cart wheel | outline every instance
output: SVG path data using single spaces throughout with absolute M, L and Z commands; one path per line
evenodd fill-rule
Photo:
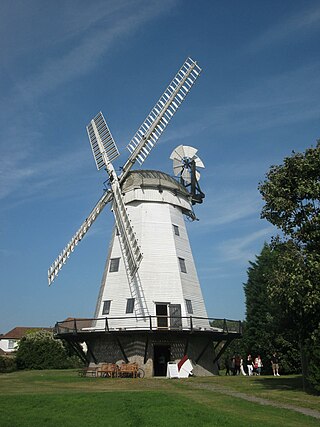
M 145 371 L 141 368 L 139 368 L 137 372 L 137 378 L 144 378 L 145 374 Z

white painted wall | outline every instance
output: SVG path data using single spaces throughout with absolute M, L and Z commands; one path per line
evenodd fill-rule
M 188 237 L 182 209 L 191 208 L 187 197 L 174 197 L 172 191 L 165 189 L 161 191 L 146 188 L 142 189 L 132 189 L 126 193 L 127 211 L 143 254 L 143 258 L 139 270 L 139 275 L 143 288 L 149 314 L 152 316 L 156 315 L 156 303 L 180 304 L 183 317 L 191 315 L 187 311 L 185 301 L 187 299 L 191 300 L 193 309 L 192 316 L 208 318 Z M 99 305 L 96 311 L 96 317 L 106 317 L 102 313 L 104 300 L 111 300 L 110 312 L 107 316 L 108 318 L 123 317 L 123 319 L 109 320 L 109 328 L 119 328 L 137 324 L 133 314 L 125 314 L 127 299 L 132 297 L 123 260 L 118 236 L 114 236 L 109 253 L 102 282 Z M 119 272 L 109 272 L 110 258 L 120 258 Z M 194 319 L 193 323 L 195 327 L 209 328 L 208 321 Z M 187 273 L 180 272 L 179 257 L 185 260 Z M 140 322 L 136 327 L 149 328 L 149 322 Z M 105 321 L 97 322 L 96 328 L 105 329 Z M 178 225 L 180 236 L 175 235 L 173 225 Z M 184 326 L 189 325 L 187 318 L 184 322 Z M 157 326 L 154 320 L 153 326 Z
M 16 350 L 18 345 L 18 340 L 4 339 L 0 339 L 0 349 L 8 353 L 12 352 Z

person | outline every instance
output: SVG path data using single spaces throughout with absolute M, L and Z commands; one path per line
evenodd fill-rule
M 275 351 L 272 356 L 271 361 L 273 373 L 274 376 L 280 376 L 279 373 L 279 359 L 276 353 Z
M 243 359 L 241 357 L 240 364 L 240 371 L 242 375 L 246 376 L 246 372 L 245 372 L 243 363 Z
M 261 357 L 259 354 L 255 359 L 254 365 L 255 369 L 256 375 L 260 375 L 261 374 L 261 370 L 263 366 L 262 362 Z
M 240 373 L 240 365 L 241 359 L 239 355 L 236 355 L 235 358 L 235 363 L 234 374 L 232 375 L 239 375 Z
M 235 375 L 235 357 L 234 355 L 231 359 L 231 370 L 233 375 Z
M 252 376 L 253 374 L 253 363 L 251 354 L 248 354 L 247 359 L 247 364 L 248 376 Z
M 226 371 L 225 375 L 230 375 L 230 359 L 228 355 L 225 359 L 225 365 Z

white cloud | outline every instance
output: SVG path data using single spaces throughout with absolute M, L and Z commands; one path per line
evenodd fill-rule
M 238 238 L 230 239 L 223 242 L 217 249 L 218 255 L 218 259 L 224 262 L 237 261 L 243 262 L 247 263 L 249 260 L 253 260 L 257 251 L 252 246 L 257 242 L 261 242 L 261 247 L 264 241 L 274 232 L 274 228 L 271 225 L 260 230 L 256 231 L 251 234 Z
M 44 121 L 37 109 L 37 101 L 41 97 L 98 66 L 100 59 L 122 39 L 128 37 L 148 22 L 165 13 L 177 4 L 177 0 L 167 0 L 160 2 L 141 0 L 134 3 L 126 0 L 110 2 L 96 2 L 90 5 L 85 2 L 78 5 L 76 18 L 74 18 L 74 4 L 66 3 L 63 10 L 58 10 L 63 20 L 52 20 L 55 26 L 58 21 L 60 26 L 45 39 L 51 49 L 53 43 L 59 44 L 63 42 L 63 54 L 60 49 L 50 51 L 50 55 L 39 56 L 40 60 L 29 74 L 25 73 L 10 86 L 8 95 L 2 97 L 0 106 L 3 112 L 1 119 L 3 132 L 0 144 L 2 159 L 0 166 L 0 200 L 8 196 L 24 185 L 24 192 L 20 192 L 20 200 L 46 188 L 61 173 L 67 176 L 71 170 L 81 165 L 84 159 L 82 151 L 61 154 L 58 158 L 52 159 L 43 152 L 42 131 Z M 33 15 L 22 4 L 18 14 L 12 18 L 19 20 L 27 27 L 23 18 L 29 19 L 28 25 L 33 25 Z M 26 43 L 21 39 L 22 48 L 15 51 L 23 56 L 25 49 L 33 49 L 26 36 Z M 3 16 L 10 16 L 16 6 L 8 3 L 6 11 Z M 6 27 L 13 37 L 14 31 Z M 36 27 L 32 34 L 38 34 Z M 12 46 L 17 42 L 13 39 Z M 46 19 L 51 14 L 46 13 Z M 56 41 L 53 36 L 57 36 Z M 67 38 L 70 42 L 66 43 Z
M 5 198 L 13 193 L 17 193 L 16 202 L 20 203 L 33 196 L 41 193 L 42 197 L 48 187 L 52 188 L 55 182 L 63 175 L 65 179 L 76 171 L 78 172 L 79 168 L 87 163 L 88 159 L 84 151 L 79 150 L 78 152 L 63 153 L 58 157 L 47 159 L 44 163 L 39 159 L 31 159 L 33 151 L 26 150 L 23 152 L 14 152 L 5 156 L 0 166 L 0 200 Z
M 168 11 L 169 8 L 175 4 L 175 0 L 171 0 L 163 2 L 139 2 L 137 8 L 128 8 L 127 12 L 114 20 L 110 19 L 106 22 L 90 31 L 83 31 L 77 39 L 77 44 L 72 46 L 66 53 L 46 61 L 38 72 L 16 85 L 16 92 L 19 97 L 28 101 L 29 97 L 33 98 L 41 96 L 63 84 L 83 74 L 87 73 L 98 65 L 100 58 L 106 54 L 121 38 L 130 36 L 147 22 L 157 17 L 161 14 Z M 93 20 L 93 24 L 97 23 Z
M 219 194 L 215 194 L 215 196 L 210 195 L 210 198 L 205 199 L 206 206 L 206 210 L 201 216 L 201 220 L 199 225 L 200 229 L 199 231 L 207 231 L 209 227 L 218 227 L 236 222 L 252 216 L 259 217 L 259 212 L 261 208 L 261 200 L 257 192 L 228 190 L 230 191 L 223 191 Z

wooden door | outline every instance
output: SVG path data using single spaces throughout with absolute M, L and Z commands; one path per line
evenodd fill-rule
M 182 329 L 181 307 L 181 305 L 179 304 L 171 304 L 169 305 L 170 323 L 170 328 L 173 329 Z

